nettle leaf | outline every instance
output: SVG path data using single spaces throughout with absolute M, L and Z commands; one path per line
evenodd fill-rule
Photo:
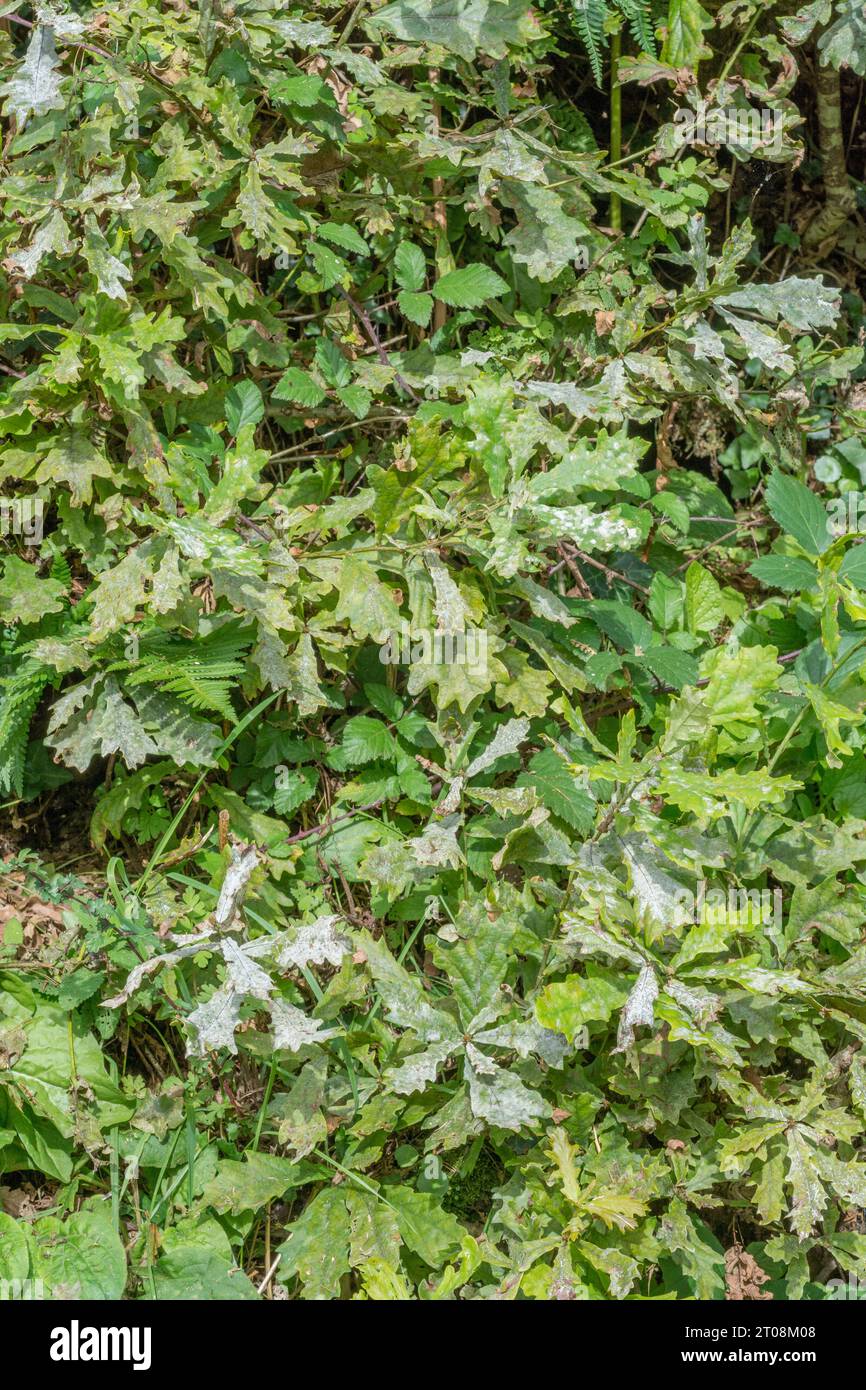
M 423 289 L 426 276 L 426 261 L 423 251 L 412 243 L 404 241 L 397 246 L 394 255 L 394 272 L 398 283 L 403 291 L 416 292 Z
M 860 589 L 866 588 L 866 549 L 861 544 L 846 551 L 838 572 L 840 579 L 846 580 Z
M 363 765 L 372 761 L 388 761 L 392 759 L 397 749 L 392 735 L 384 722 L 364 715 L 359 715 L 349 720 L 343 731 L 341 750 L 346 766 L 353 767 Z
M 427 293 L 402 290 L 398 293 L 397 301 L 401 311 L 409 321 L 423 328 L 427 327 L 432 316 L 435 301 L 432 295 Z
M 272 391 L 272 399 L 279 401 L 287 400 L 312 409 L 326 399 L 326 393 L 309 373 L 296 367 L 289 367 Z
M 477 308 L 490 299 L 498 297 L 507 292 L 510 286 L 495 271 L 482 264 L 474 263 L 464 268 L 450 272 L 438 280 L 434 287 L 434 296 L 449 306 L 460 308 Z
M 797 557 L 773 555 L 760 558 L 750 564 L 748 571 L 768 587 L 781 589 L 787 593 L 809 590 L 817 584 L 817 569 L 807 561 Z
M 261 391 L 257 384 L 250 380 L 244 380 L 231 387 L 226 396 L 226 419 L 232 436 L 237 437 L 246 426 L 259 424 L 264 415 L 264 404 Z
M 772 516 L 783 530 L 794 538 L 809 553 L 817 556 L 822 554 L 832 542 L 827 511 L 815 494 L 797 480 L 776 470 L 772 473 L 766 488 L 766 501 Z

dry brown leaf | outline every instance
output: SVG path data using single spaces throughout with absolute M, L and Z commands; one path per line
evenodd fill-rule
M 736 1244 L 725 1252 L 726 1286 L 726 1300 L 733 1301 L 771 1300 L 773 1296 L 770 1291 L 762 1292 L 760 1286 L 768 1281 L 770 1276 L 758 1265 L 753 1256 L 740 1245 Z

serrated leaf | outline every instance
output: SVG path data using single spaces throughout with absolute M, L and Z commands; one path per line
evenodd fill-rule
M 489 299 L 498 297 L 507 292 L 510 286 L 494 271 L 481 263 L 474 263 L 464 268 L 450 272 L 437 281 L 434 290 L 434 296 L 451 307 L 464 308 L 478 308 Z
M 797 557 L 773 555 L 760 558 L 750 564 L 748 571 L 768 587 L 777 588 L 789 593 L 812 589 L 817 584 L 817 570 L 807 561 Z M 866 581 L 866 571 L 863 576 Z
M 423 251 L 412 243 L 404 241 L 397 246 L 394 255 L 394 272 L 398 283 L 404 292 L 420 291 L 424 285 L 426 273 L 426 261 Z
M 430 321 L 434 306 L 434 300 L 432 295 L 422 292 L 418 293 L 405 290 L 398 292 L 397 300 L 400 310 L 409 321 L 423 328 L 427 327 Z
M 832 542 L 827 513 L 819 498 L 796 479 L 777 470 L 772 473 L 766 488 L 766 501 L 771 514 L 783 531 L 794 537 L 805 550 L 814 555 L 822 555 Z
M 272 392 L 273 399 L 280 401 L 287 400 L 312 409 L 326 399 L 326 392 L 318 385 L 310 374 L 296 367 L 289 367 L 282 376 Z
M 245 426 L 253 426 L 259 423 L 264 415 L 264 403 L 260 389 L 254 381 L 247 379 L 233 385 L 226 396 L 225 405 L 227 421 L 231 435 L 236 438 Z

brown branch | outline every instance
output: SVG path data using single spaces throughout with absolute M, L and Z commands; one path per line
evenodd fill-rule
M 387 798 L 382 797 L 371 803 L 358 807 L 351 811 L 337 817 L 328 820 L 314 827 L 297 833 L 287 838 L 285 844 L 292 844 L 300 842 L 312 836 L 328 833 L 333 826 L 356 815 L 376 809 L 382 805 Z
M 338 292 L 345 300 L 352 311 L 364 327 L 365 331 L 381 362 L 394 371 L 396 384 L 415 402 L 419 403 L 420 399 L 409 384 L 393 366 L 379 338 L 373 323 L 364 307 L 343 289 L 338 286 Z

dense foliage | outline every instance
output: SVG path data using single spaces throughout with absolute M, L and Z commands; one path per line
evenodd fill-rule
M 795 15 L 751 1 L 375 0 L 292 8 L 273 0 L 123 0 L 108 7 L 0 4 L 2 161 L 0 741 L 5 857 L 0 866 L 0 1281 L 40 1279 L 51 1298 L 619 1299 L 830 1296 L 839 1279 L 866 1278 L 866 1062 L 866 598 L 863 304 L 855 283 L 866 249 L 848 154 L 860 147 L 866 20 L 860 0 L 818 0 Z M 76 846 L 58 855 L 63 826 L 87 814 Z

